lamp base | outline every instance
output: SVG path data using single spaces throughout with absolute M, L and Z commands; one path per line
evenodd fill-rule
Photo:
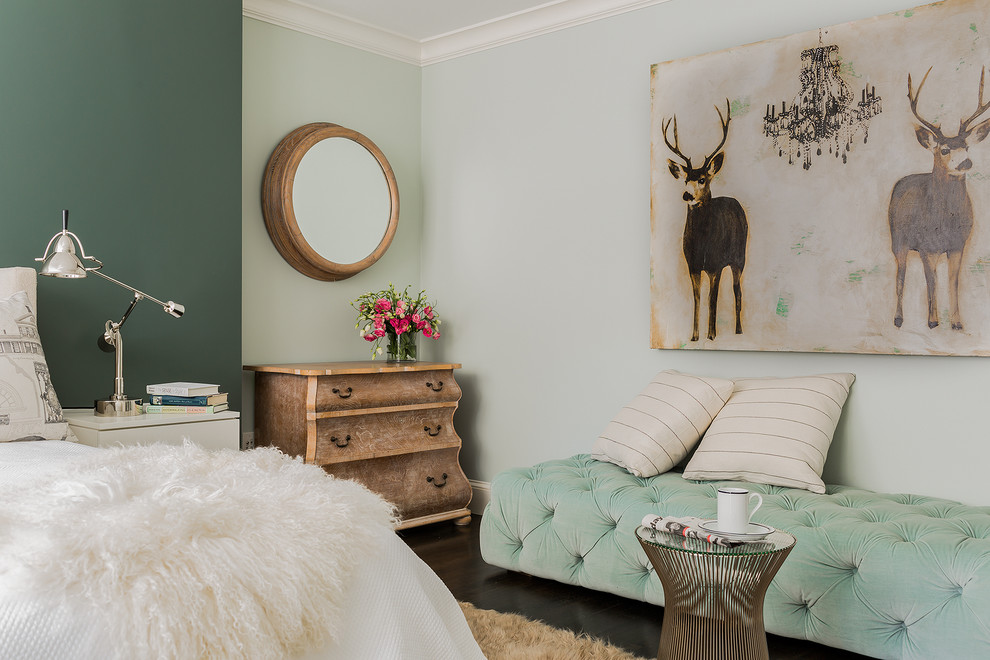
M 143 414 L 141 404 L 141 399 L 113 399 L 109 400 L 95 400 L 95 416 L 134 416 Z

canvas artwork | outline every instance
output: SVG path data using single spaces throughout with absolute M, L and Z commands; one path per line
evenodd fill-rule
M 653 66 L 651 76 L 651 346 L 657 348 L 800 351 L 897 354 L 990 355 L 990 140 L 990 90 L 985 89 L 990 67 L 990 15 L 983 0 L 949 1 Z

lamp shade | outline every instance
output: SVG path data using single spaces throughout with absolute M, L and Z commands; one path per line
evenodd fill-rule
M 63 210 L 63 227 L 61 232 L 53 237 L 46 248 L 45 255 L 37 260 L 43 262 L 40 271 L 41 275 L 63 278 L 83 278 L 87 276 L 87 271 L 77 253 L 73 239 L 79 243 L 80 252 L 87 258 L 78 237 L 68 231 L 68 210 Z
M 75 248 L 69 235 L 63 234 L 56 241 L 54 250 L 44 261 L 40 270 L 41 275 L 65 278 L 82 278 L 87 276 L 87 272 L 81 261 L 76 254 Z

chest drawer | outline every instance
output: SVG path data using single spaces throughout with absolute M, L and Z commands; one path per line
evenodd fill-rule
M 471 499 L 471 487 L 458 463 L 458 448 L 449 448 L 427 451 L 413 455 L 384 457 L 365 461 L 355 461 L 324 466 L 327 471 L 338 477 L 360 481 L 396 506 L 402 519 L 409 520 L 440 511 L 459 510 L 467 507 Z
M 274 445 L 289 454 L 318 465 L 331 474 L 361 482 L 394 504 L 402 517 L 401 529 L 453 519 L 457 525 L 470 523 L 471 486 L 458 462 L 461 441 L 452 423 L 462 392 L 453 375 L 461 364 L 446 362 L 389 363 L 381 361 L 357 361 L 245 366 L 255 372 L 255 445 Z
M 454 405 L 442 407 L 396 412 L 346 415 L 320 418 L 316 424 L 316 447 L 315 464 L 322 465 L 420 451 L 431 448 L 456 447 L 461 443 L 453 428 Z
M 424 370 L 426 371 L 321 376 L 317 379 L 316 406 L 317 412 L 385 407 L 458 401 L 462 393 L 454 380 L 452 370 Z

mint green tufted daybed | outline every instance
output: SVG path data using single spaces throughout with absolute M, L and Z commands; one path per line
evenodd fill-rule
M 990 507 L 974 507 L 931 497 L 881 494 L 842 486 L 828 486 L 824 495 L 804 490 L 748 483 L 739 485 L 763 494 L 763 503 L 753 520 L 794 534 L 798 542 L 767 591 L 764 613 L 767 632 L 803 639 L 880 658 L 953 659 L 990 658 Z M 491 499 L 480 526 L 482 553 L 486 562 L 508 569 L 662 605 L 663 590 L 633 532 L 646 514 L 715 517 L 717 487 L 736 482 L 685 480 L 679 472 L 668 472 L 649 478 L 636 477 L 617 465 L 582 455 L 502 472 L 491 483 Z

